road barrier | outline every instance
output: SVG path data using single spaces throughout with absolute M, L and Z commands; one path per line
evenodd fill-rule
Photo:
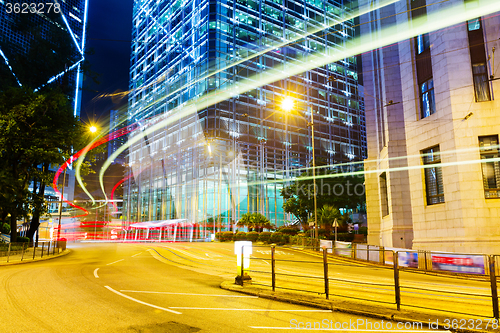
M 12 262 L 34 260 L 38 258 L 42 258 L 45 256 L 53 256 L 60 253 L 62 250 L 56 242 L 48 241 L 46 242 L 39 242 L 37 247 L 33 247 L 33 244 L 27 242 L 21 243 L 0 243 L 0 263 L 5 262 L 7 263 Z
M 473 262 L 475 254 L 454 254 L 445 257 L 443 253 L 432 252 L 436 260 L 422 252 L 405 250 L 401 251 L 386 250 L 382 247 L 349 249 L 352 257 L 359 257 L 362 251 L 367 259 L 371 258 L 379 264 L 375 266 L 363 264 L 353 261 L 340 259 L 328 254 L 328 248 L 322 248 L 321 261 L 308 261 L 277 258 L 276 254 L 281 248 L 271 245 L 270 251 L 254 245 L 254 253 L 269 254 L 269 256 L 251 256 L 251 264 L 248 273 L 252 276 L 251 284 L 269 287 L 274 291 L 278 289 L 319 294 L 328 299 L 332 296 L 382 303 L 391 304 L 399 311 L 401 306 L 418 308 L 479 317 L 499 319 L 499 308 L 497 286 L 497 265 L 495 256 L 484 256 L 483 266 L 478 258 Z M 421 268 L 430 264 L 426 261 L 448 265 L 459 263 L 480 269 L 482 274 L 476 276 L 465 269 L 466 273 L 424 275 L 416 276 L 426 272 Z M 376 274 L 387 270 L 380 282 L 372 282 L 358 278 L 341 278 L 334 275 L 347 269 L 351 270 L 355 277 L 372 272 Z M 458 279 L 459 276 L 474 277 L 473 287 L 460 283 L 464 279 Z M 432 299 L 433 308 L 427 307 L 423 300 Z M 335 247 L 332 252 L 338 254 Z M 340 251 L 347 251 L 344 246 Z M 419 254 L 425 257 L 422 261 Z M 471 309 L 477 312 L 471 314 Z M 269 266 L 269 270 L 262 269 Z M 355 288 L 361 291 L 356 293 Z M 268 265 L 259 264 L 264 262 Z

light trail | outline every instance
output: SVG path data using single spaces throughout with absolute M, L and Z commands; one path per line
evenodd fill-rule
M 114 194 L 117 188 L 127 180 L 132 177 L 132 174 L 120 180 L 113 188 L 111 192 L 110 199 L 111 200 L 115 199 L 114 198 Z M 110 213 L 113 215 L 118 213 L 118 208 L 115 202 L 112 202 L 112 204 L 115 210 L 113 213 Z
M 344 17 L 339 20 L 331 20 L 334 22 L 330 24 L 323 24 L 323 28 L 317 28 L 307 31 L 304 35 L 299 35 L 295 38 L 290 39 L 283 42 L 273 44 L 267 48 L 240 60 L 231 62 L 230 64 L 207 74 L 191 82 L 164 96 L 166 98 L 179 92 L 186 88 L 204 80 L 214 75 L 227 70 L 233 67 L 248 61 L 272 51 L 278 48 L 280 48 L 296 42 L 301 39 L 334 26 L 353 19 L 360 16 L 379 9 L 399 1 L 400 0 L 386 0 L 374 6 L 372 5 L 367 5 L 361 8 L 357 8 L 357 11 Z M 167 72 L 156 80 L 145 86 L 136 89 L 141 91 L 157 83 L 165 80 Z M 127 92 L 122 92 L 115 94 L 110 94 L 100 95 L 103 97 L 109 97 L 118 96 L 122 97 L 127 95 L 134 90 L 130 90 Z M 216 68 L 217 64 L 216 63 L 209 68 Z M 166 70 L 171 71 L 171 68 Z
M 385 29 L 356 38 L 350 43 L 350 47 L 344 51 L 336 50 L 330 55 L 322 55 L 312 54 L 286 64 L 286 68 L 283 64 L 255 75 L 245 80 L 232 85 L 224 91 L 219 90 L 210 93 L 196 101 L 191 101 L 182 106 L 170 111 L 168 117 L 164 115 L 158 116 L 156 122 L 143 131 L 141 137 L 146 136 L 183 118 L 208 107 L 261 86 L 316 68 L 359 54 L 399 42 L 423 34 L 442 29 L 479 17 L 500 11 L 500 0 L 486 4 L 481 3 L 475 9 L 466 9 L 461 3 L 442 10 L 438 12 L 430 13 L 425 18 L 415 19 L 405 25 L 394 25 Z M 101 187 L 104 172 L 115 158 L 126 149 L 138 141 L 140 137 L 136 136 L 121 147 L 106 161 L 100 173 Z M 167 97 L 161 97 L 156 101 L 149 104 L 146 109 L 163 101 Z
M 88 145 L 84 148 L 72 156 L 57 170 L 53 180 L 53 188 L 58 195 L 60 196 L 62 201 L 70 205 L 70 206 L 84 211 L 84 214 L 75 216 L 73 217 L 81 217 L 89 215 L 88 211 L 82 207 L 76 205 L 69 201 L 64 199 L 57 187 L 58 178 L 63 171 L 70 165 L 80 157 L 84 157 L 86 153 L 90 150 L 95 148 L 98 146 L 111 140 L 127 134 L 136 129 L 137 129 L 137 124 L 133 124 L 112 133 L 107 136 Z M 82 185 L 81 177 L 78 177 L 79 183 Z M 90 196 L 94 203 L 94 199 Z

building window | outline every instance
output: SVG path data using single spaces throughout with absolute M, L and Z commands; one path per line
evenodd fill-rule
M 420 84 L 420 94 L 421 114 L 421 118 L 427 117 L 435 113 L 436 109 L 435 104 L 434 91 L 433 78 L 431 78 L 426 81 Z
M 382 216 L 385 216 L 389 214 L 388 196 L 388 192 L 386 172 L 385 172 L 380 175 L 380 186 L 381 202 L 381 206 Z
M 429 34 L 424 34 L 416 37 L 417 50 L 417 54 L 421 54 L 422 53 L 430 47 L 430 43 Z
M 491 100 L 487 70 L 485 63 L 479 63 L 477 64 L 472 64 L 473 78 L 474 87 L 475 93 L 475 98 L 476 102 L 489 101 Z
M 473 31 L 481 29 L 481 22 L 479 18 L 476 18 L 476 19 L 469 21 L 468 22 L 468 31 Z
M 483 30 L 480 17 L 467 22 L 467 26 L 469 43 L 469 47 L 472 70 L 474 91 L 475 95 L 475 101 L 478 102 L 491 101 L 490 85 L 489 83 L 487 71 L 487 61 L 485 49 Z
M 479 137 L 480 155 L 482 161 L 481 165 L 482 167 L 483 181 L 485 193 L 485 198 L 500 198 L 500 163 L 498 160 L 499 156 L 498 135 L 494 135 L 492 136 L 487 136 Z M 496 161 L 488 162 L 488 160 L 496 159 Z
M 425 165 L 424 171 L 425 177 L 425 188 L 427 201 L 427 205 L 431 205 L 445 202 L 444 201 L 444 191 L 442 175 L 441 160 L 439 145 L 431 148 L 422 151 L 423 164 Z

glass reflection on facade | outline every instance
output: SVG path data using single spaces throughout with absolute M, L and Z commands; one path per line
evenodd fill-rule
M 128 123 L 140 122 L 141 129 L 129 136 L 130 145 L 128 158 L 130 177 L 124 191 L 124 220 L 129 223 L 175 219 L 185 219 L 199 227 L 197 237 L 202 237 L 214 230 L 232 230 L 243 213 L 256 212 L 264 214 L 277 226 L 291 222 L 292 218 L 283 212 L 283 200 L 280 194 L 284 179 L 301 173 L 300 168 L 311 167 L 312 150 L 310 119 L 314 114 L 315 160 L 330 164 L 364 159 L 367 140 L 364 133 L 363 101 L 358 90 L 357 58 L 353 57 L 266 85 L 259 85 L 258 75 L 278 65 L 300 60 L 311 53 L 331 54 L 345 48 L 347 41 L 355 35 L 354 20 L 338 23 L 352 5 L 346 1 L 236 0 L 230 1 L 186 0 L 152 1 L 136 0 L 134 4 L 129 106 Z M 255 88 L 243 94 L 235 94 L 213 105 L 195 104 L 212 93 L 231 93 L 232 89 L 248 79 L 253 80 Z M 294 99 L 294 110 L 285 113 L 280 104 L 287 95 Z M 153 130 L 154 125 L 166 119 L 166 125 Z M 320 30 L 304 38 L 311 30 Z

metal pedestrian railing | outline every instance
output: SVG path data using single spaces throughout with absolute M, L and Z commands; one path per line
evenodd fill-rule
M 269 250 L 259 250 L 267 247 L 254 246 L 254 251 L 266 255 L 250 256 L 252 269 L 247 269 L 247 274 L 251 276 L 251 284 L 269 287 L 274 291 L 278 289 L 322 295 L 327 299 L 333 296 L 394 305 L 398 311 L 404 306 L 488 318 L 499 319 L 499 308 L 497 286 L 497 274 L 499 265 L 496 256 L 484 256 L 485 264 L 481 269 L 482 274 L 474 275 L 475 279 L 470 279 L 471 273 L 449 275 L 443 274 L 422 275 L 423 271 L 439 261 L 464 262 L 465 258 L 478 255 L 472 254 L 446 254 L 433 252 L 432 262 L 424 253 L 416 251 L 395 251 L 382 248 L 364 249 L 367 258 L 376 259 L 381 265 L 371 266 L 350 260 L 343 260 L 333 255 L 337 249 L 322 248 L 321 260 L 309 261 L 278 258 L 276 253 L 282 251 L 273 244 Z M 351 259 L 360 253 L 352 253 L 361 249 L 351 249 Z M 432 301 L 432 308 L 425 306 Z M 243 276 L 243 265 L 241 265 L 241 276 Z M 378 253 L 370 255 L 370 251 Z M 478 259 L 477 267 L 481 267 Z M 460 279 L 467 276 L 468 280 Z M 240 284 L 245 285 L 245 279 Z M 424 259 L 420 260 L 420 253 Z
M 53 256 L 63 251 L 66 247 L 66 242 L 47 241 L 45 242 L 39 242 L 37 247 L 32 244 L 27 242 L 19 243 L 0 243 L 0 263 L 10 263 L 14 262 L 34 260 L 45 257 L 49 256 Z

